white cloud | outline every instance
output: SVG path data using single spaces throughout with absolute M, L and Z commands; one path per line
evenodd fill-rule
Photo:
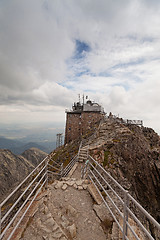
M 17 0 L 11 1 L 0 1 L 0 105 L 1 122 L 9 121 L 24 120 L 29 116 L 28 121 L 39 121 L 41 113 L 43 116 L 41 120 L 54 118 L 53 110 L 59 120 L 62 115 L 62 109 L 70 108 L 72 102 L 76 101 L 76 95 L 85 91 L 91 98 L 103 104 L 107 112 L 111 111 L 126 117 L 131 117 L 141 118 L 145 120 L 148 125 L 153 125 L 160 134 L 160 128 L 155 118 L 160 120 L 159 106 L 160 72 L 159 68 L 160 58 L 160 2 L 148 0 L 147 1 L 129 0 L 85 0 L 77 1 L 71 0 L 61 1 L 57 0 L 53 1 L 49 0 L 21 1 Z M 90 49 L 83 58 L 73 58 L 76 47 L 76 39 L 89 45 Z

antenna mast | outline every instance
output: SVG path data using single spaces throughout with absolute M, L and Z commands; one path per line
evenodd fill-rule
M 84 104 L 84 93 L 83 95 L 83 106 Z
M 57 136 L 56 144 L 56 148 L 60 147 L 61 145 L 62 147 L 62 139 L 63 135 L 62 137 L 63 133 L 59 133 L 55 135 Z

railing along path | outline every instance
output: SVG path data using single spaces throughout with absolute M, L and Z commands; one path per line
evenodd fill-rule
M 34 201 L 44 186 L 47 186 L 48 180 L 51 176 L 61 177 L 61 174 L 63 170 L 63 164 L 60 164 L 52 160 L 50 156 L 47 156 L 14 190 L 0 205 L 0 239 L 2 239 L 11 227 L 11 231 L 7 236 L 7 240 L 11 239 L 11 238 L 20 224 L 26 214 Z M 20 217 L 20 213 L 22 214 Z M 14 226 L 13 228 L 13 224 L 14 222 Z M 16 225 L 15 223 L 16 220 Z
M 80 150 L 82 144 L 81 142 L 78 153 L 69 163 L 64 169 L 63 164 L 58 163 L 52 159 L 52 154 L 48 155 L 14 190 L 0 205 L 0 240 L 7 235 L 7 240 L 10 240 L 23 219 L 38 195 L 43 187 L 48 185 L 48 180 L 55 178 L 55 177 L 59 179 L 64 176 L 65 177 L 70 171 L 73 167 L 76 162 L 77 162 Z M 16 219 L 20 216 L 20 212 L 22 214 L 17 222 Z M 7 232 L 12 228 L 11 232 Z M 16 225 L 15 223 L 16 220 Z M 14 227 L 13 226 L 14 223 Z
M 88 154 L 88 147 L 86 149 L 87 159 L 82 176 L 83 177 L 88 173 L 88 177 L 95 187 L 109 211 L 121 232 L 123 240 L 127 239 L 128 240 L 137 239 L 135 240 L 147 239 L 154 240 L 153 233 L 150 232 L 148 227 L 146 223 L 152 224 L 158 236 L 160 236 L 160 224 L 137 202 L 111 175 L 94 159 Z M 12 229 L 8 236 L 7 240 L 10 240 L 13 235 L 29 209 L 43 187 L 48 185 L 48 179 L 54 176 L 60 178 L 67 175 L 73 167 L 78 160 L 82 147 L 82 142 L 81 142 L 78 153 L 70 162 L 64 169 L 63 164 L 59 164 L 53 160 L 51 155 L 47 156 L 15 189 L 0 205 L 0 240 L 2 239 L 10 228 Z M 134 228 L 130 223 L 130 219 L 133 219 L 137 225 L 143 232 L 145 238 L 140 238 L 137 234 Z M 14 222 L 19 215 L 22 210 L 22 214 L 14 226 L 13 225 Z M 133 206 L 137 208 L 133 214 Z M 143 219 L 146 218 L 143 222 L 139 219 Z M 112 192 L 112 196 L 108 193 Z M 112 198 L 116 197 L 116 201 Z M 132 234 L 131 238 L 128 237 Z M 122 219 L 122 222 L 119 220 Z
M 113 218 L 122 234 L 122 240 L 128 239 L 132 240 L 133 239 L 140 240 L 145 239 L 149 239 L 151 240 L 158 239 L 153 237 L 154 233 L 149 231 L 148 225 L 153 227 L 155 232 L 156 232 L 156 236 L 160 237 L 160 225 L 126 190 L 106 171 L 94 158 L 89 155 L 88 160 L 88 167 L 85 166 L 86 170 L 88 173 L 88 177 L 91 181 L 97 190 L 103 201 Z M 135 226 L 130 226 L 133 225 L 133 220 L 138 229 L 142 232 L 138 235 L 135 230 Z

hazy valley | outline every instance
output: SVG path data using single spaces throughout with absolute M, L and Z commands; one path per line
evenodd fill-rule
M 20 154 L 24 152 L 26 150 L 30 148 L 35 147 L 39 149 L 48 153 L 49 153 L 55 149 L 56 145 L 56 134 L 58 133 L 62 133 L 64 132 L 64 128 L 63 124 L 58 124 L 53 126 L 52 124 L 47 123 L 45 124 L 40 124 L 24 125 L 14 124 L 10 125 L 6 124 L 1 124 L 0 127 L 0 149 L 7 149 L 11 150 L 14 154 Z

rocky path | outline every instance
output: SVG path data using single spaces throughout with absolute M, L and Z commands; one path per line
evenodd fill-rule
M 105 215 L 103 210 L 103 214 L 99 214 L 99 212 L 97 209 L 98 205 L 96 205 L 94 201 L 90 195 L 87 189 L 88 181 L 80 179 L 81 163 L 79 163 L 76 170 L 71 177 L 65 178 L 60 181 L 55 181 L 53 184 L 49 185 L 46 194 L 42 199 L 36 212 L 34 216 L 29 222 L 20 240 L 52 240 L 56 239 L 61 240 L 102 240 L 110 239 L 109 234 L 105 229 L 104 222 L 100 215 L 106 216 Z

